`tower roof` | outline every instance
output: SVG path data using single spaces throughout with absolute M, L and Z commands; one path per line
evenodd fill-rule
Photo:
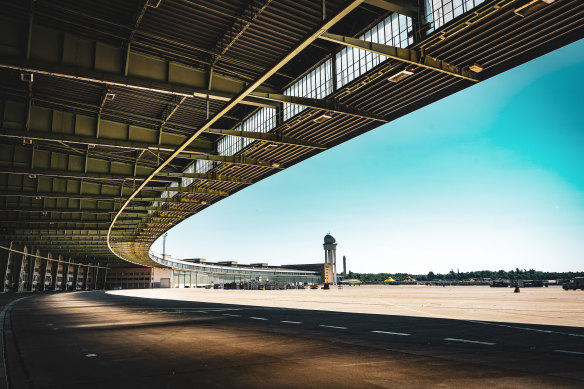
M 336 239 L 329 233 L 330 234 L 325 235 L 324 240 L 324 244 L 332 244 L 336 243 Z

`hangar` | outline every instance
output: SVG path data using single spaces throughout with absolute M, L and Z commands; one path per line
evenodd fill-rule
M 150 245 L 168 229 L 218 201 L 301 161 L 431 103 L 583 37 L 584 4 L 577 0 L 262 0 L 139 0 L 129 1 L 52 0 L 0 1 L 0 279 L 12 290 L 98 288 L 106 286 L 107 267 L 135 265 L 188 271 L 187 265 L 151 254 Z

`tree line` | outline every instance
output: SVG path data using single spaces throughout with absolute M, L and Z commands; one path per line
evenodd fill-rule
M 496 271 L 486 270 L 462 272 L 451 270 L 447 274 L 435 273 L 431 271 L 426 274 L 392 273 L 356 273 L 349 271 L 348 278 L 358 279 L 363 282 L 380 282 L 384 281 L 390 277 L 397 281 L 404 281 L 408 276 L 419 281 L 450 280 L 448 281 L 478 280 L 487 278 L 492 280 L 501 279 L 545 280 L 568 279 L 576 277 L 584 277 L 584 272 L 545 272 L 532 269 L 521 269 L 517 268 L 509 271 L 501 270 Z

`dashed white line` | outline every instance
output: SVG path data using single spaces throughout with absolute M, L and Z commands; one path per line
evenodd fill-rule
M 320 325 L 320 327 L 332 328 L 337 329 L 347 329 L 347 327 L 334 326 L 326 325 Z
M 490 345 L 496 345 L 496 343 L 488 342 L 477 341 L 471 340 L 462 339 L 452 338 L 444 338 L 444 340 L 449 341 L 453 341 L 460 342 L 477 344 Z
M 267 318 L 257 317 L 250 317 L 250 319 L 259 320 L 268 320 Z
M 564 350 L 554 350 L 554 352 L 570 354 L 583 355 L 584 355 L 584 352 L 580 352 Z
M 280 322 L 284 323 L 295 324 L 302 324 L 302 322 L 292 321 L 283 320 Z
M 223 314 L 224 316 L 237 317 L 241 317 L 241 315 L 233 314 Z
M 376 333 L 392 335 L 403 336 L 409 336 L 412 334 L 405 333 L 393 332 L 383 331 L 379 331 L 375 330 L 370 332 Z

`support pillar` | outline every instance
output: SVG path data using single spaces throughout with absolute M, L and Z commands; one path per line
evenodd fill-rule
M 25 246 L 23 250 L 25 254 L 19 254 L 15 255 L 12 271 L 12 289 L 16 292 L 22 292 L 22 281 L 23 265 L 24 259 L 27 254 L 28 248 Z
M 28 257 L 28 274 L 27 287 L 27 291 L 32 292 L 33 290 L 34 275 L 35 271 L 36 261 L 37 258 L 33 255 L 38 255 L 39 250 L 32 250 L 31 248 L 31 253 Z
M 92 288 L 93 290 L 97 290 L 97 288 L 98 272 L 99 268 L 95 267 L 92 270 Z M 100 263 L 96 264 L 99 265 L 99 264 Z
M 51 253 L 47 253 L 47 258 L 50 258 L 45 260 L 41 260 L 39 267 L 40 272 L 39 277 L 39 291 L 44 291 L 47 289 L 45 284 L 46 282 L 47 271 L 50 263 L 52 263 L 53 262 L 48 259 L 52 258 Z
M 13 253 L 8 250 L 2 250 L 0 253 L 0 292 L 2 293 L 6 291 L 6 281 L 8 270 L 8 266 Z M 8 248 L 12 249 L 13 244 L 12 241 L 8 244 Z
M 73 267 L 73 281 L 72 290 L 75 291 L 77 290 L 78 284 L 78 278 L 80 265 L 78 264 L 74 264 Z
M 51 269 L 52 276 L 50 289 L 54 291 L 58 291 L 58 270 L 60 262 L 58 262 L 62 260 L 62 255 L 58 255 L 58 261 L 53 261 Z
M 107 267 L 103 270 L 103 281 L 102 288 L 100 289 L 104 290 L 106 289 L 107 275 L 108 270 Z
M 64 291 L 67 291 L 68 289 L 68 282 L 69 264 L 67 259 L 67 262 L 63 262 L 63 266 L 62 279 L 61 289 Z
M 84 270 L 82 282 L 83 286 L 82 285 L 82 290 L 88 290 L 88 275 L 90 267 L 89 268 L 89 265 L 84 267 Z

